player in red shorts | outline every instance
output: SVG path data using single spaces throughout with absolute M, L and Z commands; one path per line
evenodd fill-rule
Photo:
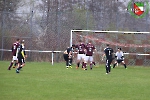
M 86 44 L 88 45 L 85 46 L 85 51 L 86 55 L 84 65 L 85 69 L 83 70 L 87 70 L 87 67 L 86 67 L 89 60 L 90 64 L 90 68 L 92 71 L 93 65 L 93 55 L 96 50 L 95 46 L 92 44 L 92 41 L 88 41 L 90 42 Z
M 15 65 L 14 66 L 16 67 L 18 63 L 17 52 L 18 52 L 18 48 L 20 44 L 20 39 L 19 38 L 15 40 L 17 41 L 14 43 L 13 42 L 12 49 L 12 56 L 13 54 L 12 60 L 8 68 L 8 70 L 11 70 L 11 68 L 15 62 Z

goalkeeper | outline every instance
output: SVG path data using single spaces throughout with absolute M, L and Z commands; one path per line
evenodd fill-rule
M 117 64 L 118 62 L 118 64 L 121 63 L 124 65 L 125 69 L 127 69 L 127 67 L 124 60 L 124 55 L 122 51 L 121 52 L 121 48 L 118 48 L 118 50 L 115 55 L 116 60 L 113 66 L 114 69 Z

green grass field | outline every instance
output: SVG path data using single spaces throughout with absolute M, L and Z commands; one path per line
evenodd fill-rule
M 50 63 L 46 62 L 27 62 L 26 65 L 19 74 L 15 73 L 15 69 L 7 70 L 7 68 L 10 62 L 6 61 L 0 61 L 0 100 L 149 100 L 150 98 L 150 68 L 148 67 L 141 67 L 137 66 L 133 67 L 128 66 L 128 69 L 124 69 L 121 65 L 121 67 L 116 67 L 114 70 L 113 68 L 110 74 L 106 75 L 104 66 L 94 67 L 93 70 L 89 70 L 85 71 L 80 69 L 76 70 L 74 65 L 72 69 L 66 69 L 64 63 L 56 63 L 52 66 Z

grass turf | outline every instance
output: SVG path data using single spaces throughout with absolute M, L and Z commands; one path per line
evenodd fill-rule
M 15 69 L 7 70 L 7 68 L 10 62 L 6 61 L 0 61 L 0 100 L 149 100 L 150 96 L 149 93 L 150 90 L 149 67 L 142 67 L 138 66 L 130 67 L 129 65 L 127 70 L 122 67 L 117 67 L 111 70 L 113 71 L 108 75 L 105 74 L 105 70 L 104 65 L 102 65 L 98 67 L 94 67 L 93 70 L 89 70 L 85 71 L 80 68 L 76 70 L 74 65 L 72 69 L 66 69 L 65 67 L 65 63 L 56 63 L 52 66 L 49 62 L 27 62 L 26 65 L 19 74 L 15 73 Z

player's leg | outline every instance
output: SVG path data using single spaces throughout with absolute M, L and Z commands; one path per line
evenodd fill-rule
M 115 68 L 117 64 L 119 64 L 121 61 L 120 60 L 116 60 L 114 64 L 113 63 L 113 68 Z
M 25 59 L 23 57 L 22 62 L 22 63 L 19 70 L 21 70 L 25 65 Z
M 77 57 L 77 64 L 76 69 L 78 69 L 80 65 L 80 62 L 82 58 L 81 59 L 81 54 L 78 54 Z
M 89 59 L 89 56 L 85 56 L 84 63 L 84 67 L 83 65 L 85 71 L 86 69 L 87 71 L 87 63 Z
M 68 70 L 69 65 L 68 62 L 69 58 L 68 60 L 68 54 L 64 54 L 63 57 L 64 55 L 64 59 L 66 62 L 66 67 Z
M 15 62 L 13 68 L 16 68 L 18 63 L 18 59 L 17 56 L 13 56 L 13 61 Z
M 111 71 L 111 67 L 112 59 L 109 59 L 108 62 L 108 70 L 110 74 Z
M 106 74 L 110 73 L 109 72 L 109 69 L 108 66 L 109 68 L 108 63 L 109 65 L 108 61 L 110 60 L 106 59 L 106 65 L 105 66 L 106 70 Z
M 93 56 L 89 56 L 90 66 L 91 71 L 93 67 Z
M 11 61 L 9 66 L 8 69 L 9 70 L 11 70 L 11 68 L 13 65 L 14 61 Z
M 81 57 L 82 61 L 81 59 L 82 65 L 82 69 L 84 69 L 84 67 L 85 57 L 86 57 L 83 53 L 82 55 L 82 59 Z
M 117 61 L 115 61 L 114 65 L 113 63 L 113 68 L 115 68 L 117 64 Z
M 96 62 L 92 61 L 94 62 L 92 62 L 94 66 L 96 66 Z
M 124 60 L 123 59 L 122 64 L 123 64 L 125 69 L 127 69 L 127 67 Z
M 18 57 L 18 65 L 16 71 L 16 73 L 20 73 L 19 72 L 22 62 L 22 58 L 20 57 Z
M 9 67 L 8 68 L 8 70 L 11 70 L 12 65 L 13 66 L 15 58 L 15 56 L 13 56 L 12 58 L 12 62 L 11 60 Z
M 72 66 L 72 58 L 71 56 L 68 60 L 68 64 L 70 68 L 72 68 L 71 64 Z
M 18 63 L 18 59 L 16 60 L 15 61 L 13 68 L 16 68 Z

